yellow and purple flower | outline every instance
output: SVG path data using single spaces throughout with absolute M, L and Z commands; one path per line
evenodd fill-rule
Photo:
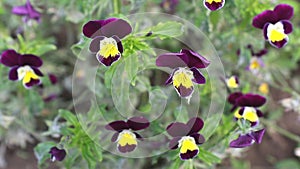
M 265 129 L 262 129 L 258 131 L 251 131 L 251 132 L 246 134 L 240 135 L 237 139 L 230 142 L 230 147 L 235 148 L 242 148 L 253 145 L 255 143 L 260 144 L 262 141 L 263 136 L 265 132 Z
M 194 83 L 199 84 L 203 84 L 206 82 L 205 78 L 198 69 L 202 68 L 206 68 L 210 63 L 207 59 L 192 50 L 183 49 L 178 53 L 166 53 L 159 56 L 156 60 L 156 65 L 162 67 L 168 67 L 173 69 L 173 71 L 169 78 L 167 79 L 166 84 L 167 85 L 172 83 L 174 87 L 179 95 L 181 97 L 185 98 L 189 100 L 191 97 L 193 93 L 194 89 Z
M 291 22 L 289 21 L 292 17 L 294 12 L 293 11 L 293 7 L 289 5 L 285 4 L 280 4 L 275 7 L 273 11 L 272 10 L 268 10 L 264 11 L 253 18 L 252 25 L 255 27 L 263 30 L 264 38 L 273 46 L 277 48 L 281 48 L 285 46 L 288 42 L 289 39 L 287 35 L 291 33 L 293 30 L 293 26 Z
M 122 43 L 120 39 L 124 38 L 124 37 L 132 32 L 132 28 L 129 23 L 122 19 L 114 18 L 108 18 L 110 19 L 102 20 L 95 20 L 87 22 L 83 27 L 83 33 L 86 37 L 91 38 L 92 38 L 89 49 L 94 54 L 96 54 L 96 57 L 99 62 L 106 66 L 110 66 L 115 62 L 120 59 L 121 55 L 123 52 L 123 47 Z
M 133 117 L 124 122 L 123 120 L 113 121 L 104 127 L 108 130 L 116 131 L 112 137 L 111 140 L 113 142 L 117 142 L 117 149 L 122 153 L 126 153 L 134 151 L 138 144 L 137 140 L 143 140 L 142 136 L 140 135 L 136 132 L 135 131 L 144 129 L 148 127 L 149 127 L 150 123 L 147 118 L 141 117 Z
M 51 161 L 54 162 L 55 160 L 60 161 L 61 161 L 65 158 L 66 154 L 66 151 L 64 149 L 60 149 L 56 147 L 52 147 L 49 152 L 51 155 Z
M 249 93 L 247 94 L 243 94 L 240 92 L 236 92 L 231 94 L 230 95 L 228 98 L 228 102 L 233 105 L 232 111 L 234 112 L 234 116 L 236 120 L 242 119 L 250 122 L 252 127 L 257 125 L 259 122 L 259 117 L 261 117 L 264 115 L 263 114 L 258 108 L 262 106 L 266 103 L 266 98 L 260 95 L 256 94 Z
M 9 72 L 9 79 L 13 81 L 19 80 L 20 82 L 22 79 L 22 82 L 25 88 L 29 88 L 35 85 L 40 85 L 41 81 L 40 77 L 44 75 L 42 73 L 39 69 L 42 65 L 43 64 L 42 60 L 38 57 L 34 55 L 30 54 L 25 54 L 23 55 L 16 52 L 15 50 L 10 49 L 5 51 L 4 51 L 1 56 L 1 63 L 6 66 L 11 68 Z
M 263 67 L 265 66 L 263 60 L 262 61 L 262 56 L 266 55 L 268 52 L 268 50 L 266 48 L 259 51 L 260 52 L 255 53 L 253 48 L 252 45 L 248 45 L 247 47 L 251 52 L 252 57 L 251 58 L 250 63 L 247 67 L 246 69 L 249 70 L 255 74 Z
M 26 24 L 29 20 L 37 20 L 35 21 L 40 22 L 41 16 L 41 14 L 33 8 L 32 3 L 31 5 L 30 0 L 27 0 L 25 5 L 19 6 L 17 6 L 13 7 L 11 12 L 14 14 L 18 15 L 23 16 L 23 20 Z
M 221 9 L 225 4 L 225 0 L 203 0 L 203 3 L 205 7 L 209 10 L 214 11 Z
M 199 152 L 199 148 L 198 145 L 205 143 L 205 139 L 201 134 L 197 133 L 203 128 L 204 124 L 203 120 L 202 119 L 198 117 L 194 117 L 189 120 L 186 124 L 178 122 L 171 123 L 166 129 L 169 135 L 173 137 L 170 141 L 169 144 L 169 148 L 171 149 L 175 149 L 180 148 L 180 153 L 179 155 L 182 160 L 186 160 L 191 159 L 197 156 Z
M 237 76 L 232 76 L 226 79 L 226 83 L 227 87 L 231 89 L 235 89 L 239 87 L 239 80 Z

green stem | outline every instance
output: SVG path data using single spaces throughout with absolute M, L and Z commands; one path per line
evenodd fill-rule
M 212 144 L 211 144 L 210 148 L 211 148 L 215 146 L 221 142 L 226 138 L 234 131 L 237 129 L 238 125 L 239 124 L 235 124 L 227 133 Z
M 119 0 L 113 0 L 113 6 L 114 14 L 119 14 L 120 13 L 121 1 Z
M 194 168 L 193 165 L 193 160 L 191 158 L 189 161 L 189 169 L 193 169 Z
M 260 119 L 261 122 L 268 127 L 275 129 L 275 131 L 276 131 L 280 134 L 286 137 L 299 143 L 300 143 L 300 137 L 280 127 L 279 127 L 273 123 L 268 121 L 264 119 Z

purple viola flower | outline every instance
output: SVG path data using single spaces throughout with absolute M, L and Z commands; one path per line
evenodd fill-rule
M 106 66 L 110 66 L 115 62 L 120 59 L 121 55 L 123 52 L 123 47 L 122 43 L 120 39 L 124 38 L 124 37 L 132 32 L 132 28 L 129 23 L 122 19 L 114 18 L 108 18 L 110 19 L 102 20 L 95 20 L 87 22 L 83 27 L 83 34 L 87 37 L 92 39 L 91 43 L 89 48 L 92 53 L 97 55 L 96 56 L 97 60 L 101 63 Z
M 258 73 L 259 70 L 263 67 L 264 67 L 264 63 L 262 59 L 262 56 L 266 55 L 268 52 L 268 50 L 266 48 L 261 50 L 256 53 L 255 53 L 253 48 L 252 45 L 248 45 L 247 47 L 251 52 L 252 57 L 250 61 L 250 63 L 247 67 L 246 69 L 254 73 L 254 74 Z
M 225 0 L 203 0 L 203 3 L 205 7 L 209 10 L 214 11 L 221 9 L 225 4 Z
M 259 117 L 262 117 L 263 115 L 261 111 L 258 108 L 262 106 L 266 103 L 266 98 L 262 96 L 261 95 L 248 93 L 249 94 L 243 94 L 240 92 L 236 92 L 231 94 L 230 95 L 228 98 L 228 102 L 233 105 L 232 111 L 234 111 L 234 116 L 236 120 L 241 119 L 249 121 L 251 124 L 251 126 L 253 126 L 257 125 L 259 121 Z M 239 106 L 239 109 L 235 109 L 238 108 Z
M 293 26 L 291 22 L 289 21 L 292 17 L 294 13 L 293 11 L 293 7 L 289 5 L 285 4 L 279 4 L 273 9 L 275 10 L 268 10 L 264 11 L 253 18 L 252 25 L 255 27 L 263 30 L 264 38 L 273 46 L 277 48 L 281 48 L 285 46 L 288 42 L 289 39 L 287 35 L 291 33 L 293 30 Z
M 252 130 L 250 133 L 244 135 L 240 135 L 237 139 L 230 142 L 230 147 L 235 148 L 242 148 L 253 145 L 255 143 L 260 144 L 262 141 L 263 136 L 265 132 L 265 129 L 261 129 L 261 130 L 253 132 Z
M 239 78 L 236 76 L 232 76 L 226 79 L 226 84 L 228 88 L 233 89 L 240 87 L 239 86 Z
M 180 148 L 180 153 L 179 155 L 182 160 L 186 160 L 191 159 L 198 155 L 199 151 L 198 145 L 205 143 L 205 139 L 201 134 L 197 133 L 203 128 L 204 124 L 203 120 L 201 118 L 197 117 L 192 117 L 186 124 L 178 122 L 171 123 L 166 129 L 169 135 L 173 137 L 169 143 L 169 148 L 171 149 L 175 149 Z
M 123 120 L 113 121 L 104 127 L 108 130 L 116 131 L 115 132 L 111 139 L 112 142 L 117 142 L 117 149 L 122 153 L 126 153 L 134 151 L 138 144 L 137 140 L 143 140 L 142 136 L 140 135 L 136 132 L 135 131 L 144 129 L 148 127 L 149 127 L 150 123 L 147 118 L 141 117 L 133 117 L 124 122 Z
M 35 85 L 39 85 L 41 82 L 40 77 L 44 75 L 42 73 L 39 69 L 42 65 L 43 64 L 42 60 L 38 57 L 34 55 L 30 54 L 25 54 L 23 55 L 16 52 L 15 50 L 10 49 L 5 51 L 4 51 L 1 56 L 1 63 L 6 66 L 11 68 L 9 72 L 9 79 L 13 81 L 20 80 L 18 81 L 22 80 L 22 82 L 25 88 L 29 88 Z
M 61 161 L 65 158 L 66 154 L 66 151 L 64 149 L 60 149 L 56 147 L 52 147 L 49 152 L 51 155 L 51 161 L 54 162 L 55 160 L 60 161 Z
M 34 9 L 30 2 L 30 0 L 27 0 L 25 5 L 19 6 L 17 6 L 13 7 L 11 12 L 14 14 L 19 15 L 24 17 L 24 22 L 26 23 L 30 20 L 37 20 L 35 21 L 40 22 L 41 17 L 41 13 L 40 13 Z
M 189 100 L 191 97 L 193 93 L 194 89 L 194 85 L 193 83 L 199 84 L 203 84 L 206 82 L 205 78 L 198 69 L 202 68 L 206 68 L 210 63 L 207 59 L 192 50 L 183 49 L 178 53 L 166 53 L 159 56 L 156 60 L 156 65 L 162 67 L 168 67 L 173 69 L 172 73 L 166 82 L 167 85 L 172 83 L 174 87 L 179 95 L 180 96 Z
M 160 3 L 160 7 L 168 13 L 173 14 L 175 13 L 177 5 L 178 5 L 179 1 L 180 0 L 164 0 Z

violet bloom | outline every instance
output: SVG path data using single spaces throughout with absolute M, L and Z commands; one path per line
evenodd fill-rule
M 185 98 L 189 100 L 192 96 L 194 89 L 194 85 L 193 83 L 199 84 L 203 84 L 206 82 L 205 78 L 198 69 L 202 68 L 206 68 L 210 63 L 209 61 L 204 58 L 204 57 L 193 51 L 191 50 L 183 49 L 178 53 L 166 53 L 159 56 L 156 60 L 156 65 L 162 67 L 168 67 L 173 69 L 173 71 L 169 78 L 167 79 L 166 84 L 167 85 L 172 83 L 177 92 L 179 96 Z
M 65 158 L 66 154 L 66 151 L 63 149 L 59 149 L 56 147 L 52 147 L 49 152 L 51 155 L 51 161 L 54 162 L 55 160 L 60 161 L 61 161 Z
M 203 3 L 205 7 L 209 10 L 214 11 L 221 9 L 224 5 L 225 4 L 225 0 L 203 0 Z
M 42 65 L 43 64 L 42 60 L 38 57 L 34 55 L 30 54 L 25 54 L 23 55 L 16 52 L 15 50 L 10 49 L 5 51 L 4 51 L 1 56 L 1 63 L 6 66 L 11 68 L 9 72 L 9 79 L 13 81 L 19 80 L 20 82 L 22 79 L 22 82 L 25 88 L 29 88 L 35 85 L 39 85 L 41 82 L 40 77 L 44 75 L 42 73 L 39 69 Z
M 259 121 L 259 117 L 262 117 L 263 115 L 261 111 L 258 108 L 262 106 L 266 103 L 266 98 L 260 95 L 248 93 L 249 94 L 243 94 L 241 92 L 237 92 L 230 94 L 227 101 L 233 105 L 232 111 L 234 111 L 235 109 L 234 116 L 236 120 L 241 119 L 246 120 L 250 122 L 252 127 L 257 125 Z
M 41 16 L 41 14 L 33 8 L 33 7 L 30 2 L 30 0 L 27 0 L 25 5 L 19 6 L 17 6 L 13 7 L 11 12 L 14 14 L 19 15 L 24 17 L 24 20 L 22 20 L 26 23 L 30 20 L 37 20 L 35 21 L 40 22 Z
M 124 20 L 116 18 L 108 18 L 110 19 L 102 20 L 95 20 L 87 22 L 83 27 L 83 34 L 87 37 L 92 39 L 89 49 L 94 54 L 96 54 L 96 57 L 99 62 L 106 66 L 110 66 L 115 62 L 120 59 L 121 55 L 123 52 L 123 48 L 122 43 L 120 39 L 124 38 L 124 37 L 132 32 L 132 28 L 129 23 Z
M 174 138 L 169 142 L 169 148 L 171 149 L 175 149 L 180 148 L 180 153 L 179 155 L 182 160 L 186 160 L 191 159 L 197 156 L 199 152 L 198 144 L 199 145 L 205 143 L 205 139 L 201 134 L 197 133 L 203 128 L 204 124 L 203 120 L 201 118 L 195 117 L 189 120 L 186 124 L 178 122 L 171 123 L 166 129 L 169 135 L 170 135 Z
M 292 18 L 293 14 L 293 7 L 289 5 L 285 4 L 280 4 L 275 7 L 273 11 L 272 10 L 268 10 L 264 11 L 253 18 L 252 25 L 257 28 L 262 29 L 263 29 L 264 38 L 273 46 L 277 48 L 281 48 L 285 46 L 288 42 L 289 39 L 287 35 L 293 31 L 293 26 L 291 22 L 289 20 Z
M 260 144 L 262 141 L 263 136 L 265 132 L 265 129 L 261 129 L 261 130 L 253 132 L 252 130 L 250 133 L 244 135 L 240 135 L 237 139 L 230 142 L 230 147 L 235 148 L 242 148 L 253 145 L 255 143 Z
M 249 66 L 248 65 L 247 70 L 249 70 L 255 74 L 258 73 L 259 70 L 263 67 L 264 67 L 264 63 L 262 59 L 262 56 L 266 55 L 268 52 L 268 50 L 266 48 L 259 51 L 260 52 L 255 53 L 253 48 L 252 45 L 248 45 L 248 47 L 247 47 L 251 52 L 252 58 L 251 58 Z
M 163 0 L 160 4 L 161 8 L 162 8 L 167 12 L 172 14 L 175 13 L 177 5 L 178 5 L 179 1 L 180 0 Z
M 143 140 L 142 136 L 135 132 L 135 131 L 144 129 L 148 127 L 149 127 L 150 123 L 147 118 L 141 117 L 133 117 L 124 122 L 123 120 L 113 121 L 104 127 L 108 130 L 116 131 L 115 132 L 111 139 L 112 142 L 117 142 L 117 146 L 118 150 L 122 153 L 125 153 L 134 151 L 138 144 L 137 139 L 139 140 Z
M 239 80 L 237 76 L 232 76 L 227 79 L 226 80 L 226 84 L 228 88 L 233 89 L 240 87 L 239 86 Z

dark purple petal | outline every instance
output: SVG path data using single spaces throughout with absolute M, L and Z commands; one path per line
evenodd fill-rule
M 244 95 L 240 92 L 233 92 L 235 93 L 231 93 L 227 99 L 227 100 L 230 104 L 235 105 L 236 104 L 236 100 L 242 96 Z
M 267 49 L 263 49 L 257 53 L 254 54 L 254 56 L 258 57 L 258 58 L 263 56 L 267 54 L 268 52 L 268 50 Z
M 48 76 L 50 81 L 54 86 L 56 84 L 58 80 L 57 81 L 57 77 L 53 74 L 49 73 Z M 40 76 L 42 75 L 37 74 L 37 72 L 35 73 Z M 40 71 L 39 73 L 41 73 Z
M 260 95 L 254 94 L 246 94 L 240 97 L 236 100 L 236 105 L 237 105 L 241 107 L 249 106 L 252 107 L 259 107 L 266 103 L 266 98 Z
M 256 109 L 257 116 L 259 117 L 263 117 L 264 116 L 262 112 L 258 109 Z
M 287 38 L 283 39 L 284 40 L 274 42 L 270 41 L 269 42 L 271 45 L 277 48 L 281 48 L 285 46 L 288 42 L 288 38 Z
M 111 22 L 118 20 L 117 18 L 108 18 L 110 19 L 102 20 L 95 20 L 87 22 L 83 27 L 83 33 L 85 36 L 90 38 L 93 37 L 97 36 L 97 35 L 92 35 L 94 34 L 98 31 L 100 30 L 101 32 L 100 28 L 101 28 L 105 25 Z M 98 35 L 98 37 L 99 36 L 101 35 Z
M 58 95 L 56 94 L 52 94 L 48 95 L 48 96 L 43 98 L 43 101 L 46 102 L 50 102 L 56 99 L 57 97 L 58 99 Z
M 62 161 L 65 157 L 66 155 L 66 151 L 63 149 L 59 149 L 56 147 L 52 147 L 49 152 L 51 155 L 51 159 L 54 160 Z
M 21 5 L 23 6 L 16 6 L 12 8 L 11 12 L 14 14 L 24 16 L 22 15 L 27 15 L 28 14 L 28 10 L 26 5 Z
M 111 142 L 116 142 L 118 138 L 119 134 L 119 132 L 115 132 L 112 137 L 111 140 Z
M 162 67 L 168 67 L 174 69 L 180 67 L 186 67 L 187 65 L 179 56 L 184 54 L 178 53 L 164 53 L 166 54 L 159 55 L 157 59 L 156 60 L 156 65 Z
M 174 137 L 169 143 L 169 148 L 172 149 L 177 149 L 179 144 L 179 140 L 183 137 L 178 136 L 180 137 Z
M 277 17 L 278 22 L 280 20 L 290 20 L 292 17 L 294 13 L 293 7 L 289 5 L 285 4 L 280 4 L 278 5 L 274 8 L 274 12 Z
M 194 151 L 187 150 L 187 152 L 185 153 L 180 153 L 180 158 L 183 160 L 188 160 L 193 158 L 197 156 L 199 152 L 199 150 L 192 150 Z
M 287 20 L 282 20 L 281 22 L 283 25 L 284 29 L 284 33 L 287 34 L 291 33 L 293 30 L 293 26 L 291 22 Z
M 19 60 L 21 56 L 22 55 L 18 54 L 15 50 L 8 49 L 10 50 L 5 50 L 1 55 L 1 63 L 6 66 L 11 67 L 20 65 L 19 64 Z
M 237 139 L 230 142 L 230 147 L 235 148 L 242 148 L 252 145 L 254 141 L 251 136 L 250 137 L 247 133 L 247 135 L 240 135 Z
M 252 21 L 252 25 L 257 28 L 262 29 L 264 28 L 265 24 L 269 23 L 276 24 L 274 23 L 278 22 L 276 15 L 274 15 L 273 11 L 269 10 L 266 10 L 254 17 Z
M 26 88 L 30 88 L 34 86 L 34 85 L 38 85 L 42 82 L 41 81 L 40 79 L 34 79 L 30 78 L 32 79 L 27 83 L 25 85 Z
M 18 75 L 17 71 L 19 67 L 17 66 L 13 67 L 12 67 L 9 72 L 9 80 L 16 81 L 14 80 L 18 80 Z
M 43 74 L 39 69 L 35 67 L 31 67 L 36 75 L 41 76 L 43 76 Z
M 205 141 L 205 139 L 203 135 L 196 133 L 192 133 L 194 134 L 189 135 L 195 139 L 196 144 L 203 144 Z
M 113 40 L 114 38 L 117 43 L 118 49 L 118 51 L 121 53 L 123 53 L 123 46 L 121 40 L 118 38 L 120 37 L 118 37 L 114 35 L 113 37 L 112 35 Z
M 264 135 L 265 131 L 265 129 L 264 129 L 257 131 L 253 132 L 250 134 L 255 141 L 256 143 L 260 144 Z
M 214 2 L 214 0 L 211 4 L 207 2 L 205 1 L 207 0 L 204 0 L 204 6 L 208 9 L 212 11 L 215 11 L 220 9 L 224 6 L 225 2 L 226 1 L 222 0 L 222 2 Z
M 184 86 L 181 85 L 177 88 L 176 86 L 175 88 L 177 92 L 180 96 L 180 97 L 187 98 L 191 96 L 193 94 L 194 88 L 193 86 L 189 88 L 184 87 Z
M 118 150 L 122 153 L 126 153 L 134 151 L 134 150 L 136 147 L 136 145 L 135 144 L 131 145 L 126 144 L 125 146 L 118 145 Z
M 34 9 L 29 0 L 27 0 L 26 4 L 21 6 L 17 6 L 12 8 L 12 13 L 17 15 L 24 16 L 25 16 L 25 20 L 23 21 L 27 22 L 30 19 L 36 19 L 34 20 L 39 21 L 41 16 L 41 14 L 37 11 Z
M 199 132 L 203 127 L 204 126 L 204 122 L 201 118 L 197 117 L 195 117 L 191 118 L 187 123 L 187 127 L 188 126 L 190 130 L 188 134 L 190 135 L 191 134 Z
M 142 136 L 136 132 L 133 132 L 138 140 L 143 141 L 144 140 Z
M 199 70 L 195 68 L 192 68 L 190 69 L 193 73 L 194 78 L 193 81 L 198 84 L 205 84 L 206 83 L 206 79 L 205 78 Z
M 102 36 L 98 36 L 94 38 L 91 42 L 89 48 L 90 52 L 95 53 L 97 53 L 100 49 L 100 41 L 104 39 L 106 37 Z
M 186 124 L 178 122 L 173 122 L 175 123 L 172 123 L 168 126 L 166 130 L 167 130 L 168 134 L 172 136 L 172 137 L 185 136 L 188 134 L 190 129 L 189 128 Z
M 28 65 L 32 67 L 32 66 L 37 67 L 38 67 L 42 66 L 43 62 L 40 58 L 34 55 L 30 54 L 25 54 L 21 56 L 20 59 L 20 66 L 23 66 Z
M 174 69 L 172 73 L 169 77 L 165 83 L 165 85 L 168 85 L 172 83 L 174 74 L 178 69 Z
M 205 58 L 199 54 L 191 50 L 183 49 L 179 52 L 183 54 L 184 55 L 178 55 L 188 66 L 190 68 L 194 67 L 199 69 L 200 68 L 206 68 L 210 63 L 210 61 L 209 61 Z
M 105 58 L 103 56 L 97 55 L 97 60 L 101 63 L 106 66 L 110 66 L 115 62 L 121 58 L 121 55 L 119 54 L 113 57 L 109 56 L 111 57 Z
M 110 130 L 119 131 L 119 132 L 126 129 L 129 129 L 129 127 L 125 121 L 120 120 L 118 121 L 114 121 L 110 123 L 105 126 L 105 129 Z
M 135 130 L 141 130 L 146 128 L 149 127 L 150 123 L 149 120 L 144 117 L 140 116 L 141 117 L 133 117 L 129 119 L 128 119 L 127 123 L 130 129 Z

